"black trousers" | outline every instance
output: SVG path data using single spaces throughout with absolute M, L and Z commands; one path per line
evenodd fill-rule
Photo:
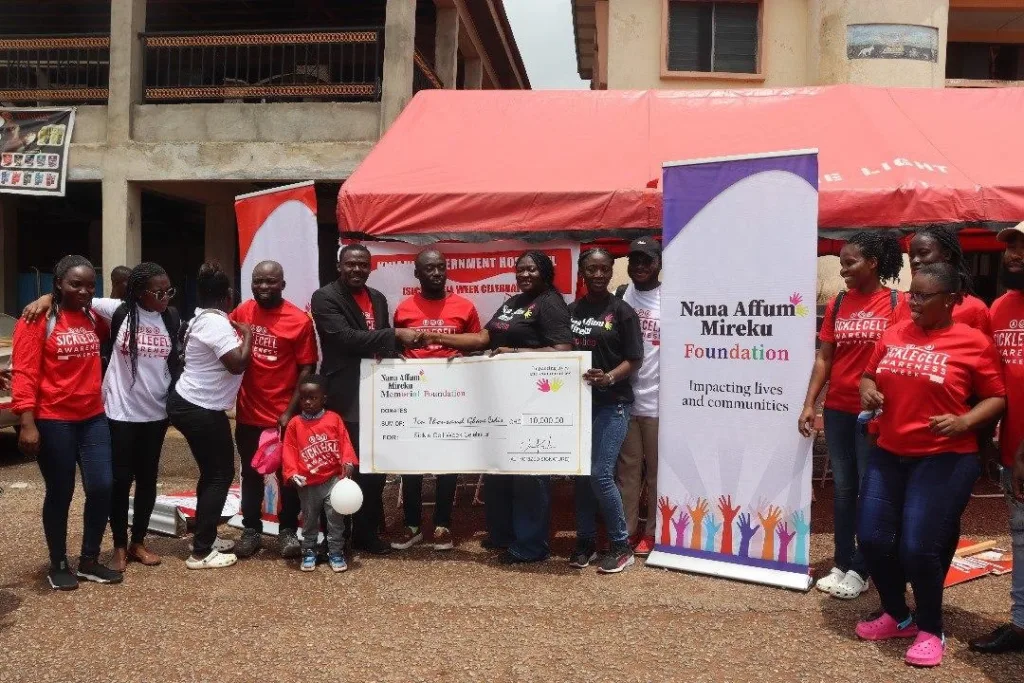
M 244 527 L 262 533 L 263 526 L 262 513 L 265 489 L 264 478 L 252 466 L 251 462 L 258 448 L 260 436 L 266 428 L 240 423 L 236 425 L 235 436 L 241 463 L 241 506 Z M 294 486 L 284 484 L 280 468 L 277 473 L 281 503 L 279 518 L 280 530 L 297 530 L 300 505 L 298 493 Z
M 378 537 L 385 518 L 382 495 L 386 482 L 386 474 L 361 474 L 357 468 L 353 475 L 353 479 L 360 485 L 363 495 L 363 505 L 352 517 L 352 536 L 353 544 L 357 546 L 366 544 Z M 354 448 L 358 455 L 359 447 L 359 423 L 346 421 L 345 425 Z
M 436 475 L 436 496 L 434 514 L 434 527 L 444 527 L 450 529 L 458 476 L 454 474 Z M 402 475 L 402 489 L 405 526 L 416 527 L 421 526 L 422 510 L 422 495 L 423 475 Z
M 210 410 L 193 404 L 181 398 L 173 389 L 168 400 L 168 412 L 171 424 L 185 436 L 200 471 L 197 487 L 197 500 L 193 554 L 197 557 L 204 557 L 209 554 L 215 541 L 223 507 L 234 475 L 234 448 L 229 421 L 225 412 Z
M 109 520 L 115 548 L 124 548 L 128 547 L 128 508 L 131 489 L 134 481 L 135 489 L 131 543 L 136 544 L 144 542 L 155 503 L 160 456 L 168 425 L 168 419 L 150 422 L 128 422 L 108 420 L 110 431 L 113 471 L 113 485 L 110 516 Z

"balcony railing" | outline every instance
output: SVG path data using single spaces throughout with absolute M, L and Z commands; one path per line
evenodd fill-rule
M 260 31 L 177 34 L 149 33 L 142 35 L 145 59 L 145 100 L 151 102 L 183 101 L 352 100 L 380 100 L 384 33 L 379 27 L 358 29 L 273 32 Z
M 420 51 L 416 50 L 414 54 L 414 67 L 413 90 L 414 94 L 425 89 L 443 89 L 444 87 L 440 79 L 434 69 Z
M 78 102 L 105 101 L 108 96 L 109 58 L 110 36 L 96 35 L 68 35 L 64 36 L 14 37 L 0 37 L 0 102 L 24 103 L 41 102 Z

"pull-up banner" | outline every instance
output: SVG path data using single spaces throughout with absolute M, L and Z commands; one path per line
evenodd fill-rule
M 663 266 L 661 341 L 661 368 L 657 544 L 647 564 L 801 590 L 810 588 L 809 563 L 812 442 L 798 434 L 797 422 L 814 356 L 818 198 L 816 150 L 666 164 L 664 169 Z
M 244 301 L 252 298 L 251 285 L 252 272 L 255 266 L 266 259 L 276 261 L 282 265 L 287 285 L 282 296 L 290 302 L 308 312 L 312 295 L 319 287 L 319 255 L 317 231 L 317 200 L 313 180 L 238 196 L 234 199 L 239 241 L 239 252 L 241 263 L 241 294 Z

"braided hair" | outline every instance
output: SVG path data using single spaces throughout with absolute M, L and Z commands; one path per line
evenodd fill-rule
M 540 275 L 543 282 L 549 287 L 554 287 L 555 270 L 553 262 L 549 256 L 543 252 L 538 250 L 531 250 L 520 255 L 516 262 L 517 268 L 524 259 L 529 258 L 533 261 Z
M 50 310 L 49 316 L 55 319 L 58 317 L 62 300 L 62 292 L 59 284 L 66 276 L 69 271 L 78 267 L 87 267 L 95 272 L 95 268 L 89 260 L 83 256 L 79 255 L 66 255 L 58 261 L 54 268 Z M 91 312 L 86 309 L 85 314 L 91 318 Z
M 588 258 L 596 256 L 605 256 L 614 263 L 614 258 L 608 250 L 596 246 L 595 248 L 591 248 L 581 253 L 578 259 L 578 268 L 582 270 L 583 265 Z
M 918 231 L 914 239 L 921 237 L 934 240 L 938 244 L 946 262 L 950 264 L 958 274 L 961 282 L 960 290 L 967 294 L 973 294 L 973 278 L 963 253 L 956 231 L 946 227 L 927 227 Z
M 877 261 L 877 271 L 879 279 L 882 283 L 898 280 L 903 265 L 902 250 L 898 237 L 892 231 L 876 230 L 858 232 L 850 237 L 847 243 L 858 247 L 864 257 L 868 259 L 873 258 Z
M 919 269 L 917 274 L 923 276 L 932 278 L 940 284 L 946 292 L 955 295 L 960 295 L 962 291 L 963 282 L 961 274 L 957 270 L 952 264 L 945 262 L 938 262 L 925 265 Z
M 133 386 L 136 378 L 138 362 L 138 331 L 139 317 L 138 308 L 143 295 L 147 289 L 151 278 L 168 274 L 161 266 L 152 262 L 143 262 L 131 269 L 126 285 L 125 296 L 126 316 L 125 321 L 128 325 L 125 343 L 129 352 L 132 381 Z M 117 334 L 116 330 L 111 330 L 111 334 Z

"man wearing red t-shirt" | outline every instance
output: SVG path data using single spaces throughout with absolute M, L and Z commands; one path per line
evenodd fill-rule
M 1002 625 L 990 634 L 970 642 L 971 649 L 979 652 L 993 654 L 1024 651 L 1024 222 L 1004 230 L 996 237 L 1008 246 L 1003 254 L 1000 279 L 1008 292 L 993 303 L 991 310 L 991 321 L 994 341 L 1001 357 L 1006 388 L 1007 410 L 1001 424 L 1000 442 L 1002 466 L 1002 480 L 1011 514 L 1010 526 L 1013 539 L 1013 562 L 1011 623 Z
M 263 528 L 262 519 L 265 486 L 264 477 L 253 468 L 251 462 L 257 450 L 261 434 L 266 429 L 285 429 L 297 410 L 297 386 L 315 370 L 318 355 L 312 320 L 305 312 L 282 297 L 286 285 L 282 265 L 273 261 L 264 261 L 254 267 L 251 286 L 254 299 L 244 302 L 231 313 L 230 320 L 250 325 L 253 333 L 251 360 L 238 393 L 236 439 L 242 467 L 242 507 L 244 531 L 234 550 L 239 557 L 250 557 L 258 551 Z M 283 557 L 297 557 L 300 551 L 297 532 L 300 503 L 295 489 L 284 485 L 278 475 L 281 506 L 279 521 L 278 547 Z
M 481 330 L 479 317 L 475 307 L 468 299 L 446 291 L 446 263 L 444 255 L 434 249 L 427 249 L 416 257 L 414 274 L 421 286 L 420 291 L 403 301 L 396 309 L 394 317 L 394 329 L 411 329 L 423 333 L 452 334 L 475 333 Z M 390 545 L 394 549 L 405 550 L 422 541 L 423 535 L 420 529 L 423 475 L 402 475 L 405 525 Z M 446 474 L 436 477 L 436 499 L 434 521 L 435 526 L 432 543 L 435 550 L 448 550 L 454 547 L 450 526 L 458 475 Z M 447 358 L 460 355 L 457 350 L 433 344 L 416 348 L 406 348 L 402 354 L 408 358 Z

